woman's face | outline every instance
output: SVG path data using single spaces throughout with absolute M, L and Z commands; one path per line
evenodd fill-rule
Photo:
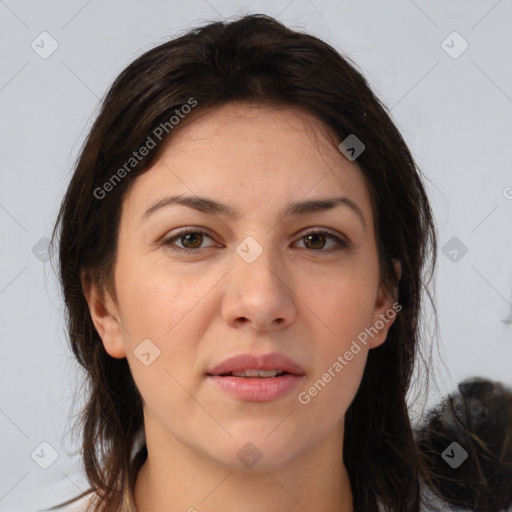
M 344 415 L 359 387 L 369 349 L 383 342 L 394 317 L 393 298 L 380 289 L 377 251 L 369 192 L 357 163 L 347 160 L 325 135 L 318 120 L 297 110 L 255 107 L 242 103 L 231 103 L 208 113 L 178 131 L 155 165 L 136 180 L 123 202 L 114 277 L 117 298 L 103 302 L 107 309 L 90 309 L 108 354 L 118 358 L 126 357 L 144 403 L 146 433 L 173 447 L 179 445 L 230 467 L 277 467 L 325 443 L 342 444 Z M 91 298 L 103 301 L 101 293 L 93 285 Z M 341 202 L 313 204 L 318 200 L 331 201 L 343 197 Z M 305 118 L 316 133 L 306 129 Z M 272 370 L 288 372 L 278 377 Z

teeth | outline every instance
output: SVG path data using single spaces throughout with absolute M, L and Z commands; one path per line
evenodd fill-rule
M 263 370 L 251 369 L 247 369 L 243 371 L 231 372 L 231 375 L 241 377 L 274 377 L 284 372 L 278 370 Z
M 260 370 L 259 369 L 258 374 L 260 377 L 274 377 L 282 373 L 283 372 L 281 372 L 277 370 Z

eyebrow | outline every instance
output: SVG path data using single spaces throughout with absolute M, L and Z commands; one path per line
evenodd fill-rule
M 206 197 L 176 195 L 160 199 L 145 211 L 141 219 L 144 220 L 158 210 L 173 205 L 183 205 L 192 209 L 205 213 L 224 216 L 235 220 L 240 218 L 241 214 L 237 210 L 230 206 Z M 323 198 L 293 202 L 286 207 L 281 213 L 280 217 L 295 215 L 304 215 L 316 212 L 330 210 L 338 206 L 345 206 L 351 209 L 358 217 L 365 228 L 367 227 L 364 215 L 359 206 L 347 197 L 341 196 L 342 197 Z

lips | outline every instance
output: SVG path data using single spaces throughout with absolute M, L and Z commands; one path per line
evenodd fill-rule
M 275 353 L 261 355 L 245 354 L 229 358 L 208 370 L 207 379 L 213 386 L 225 396 L 246 402 L 271 402 L 291 396 L 292 391 L 298 387 L 305 378 L 305 373 L 302 367 L 284 355 Z
M 229 358 L 217 365 L 207 371 L 208 376 L 231 376 L 250 379 L 265 378 L 277 378 L 289 374 L 297 376 L 303 376 L 305 372 L 302 367 L 284 355 L 277 353 L 270 353 L 261 355 L 245 354 L 236 356 Z

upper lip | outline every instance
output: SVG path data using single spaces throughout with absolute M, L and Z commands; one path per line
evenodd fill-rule
M 251 354 L 244 354 L 231 357 L 225 360 L 207 371 L 207 375 L 220 375 L 232 372 L 239 372 L 247 369 L 268 370 L 276 370 L 297 375 L 304 375 L 304 369 L 289 358 L 279 353 L 260 354 L 259 355 Z

